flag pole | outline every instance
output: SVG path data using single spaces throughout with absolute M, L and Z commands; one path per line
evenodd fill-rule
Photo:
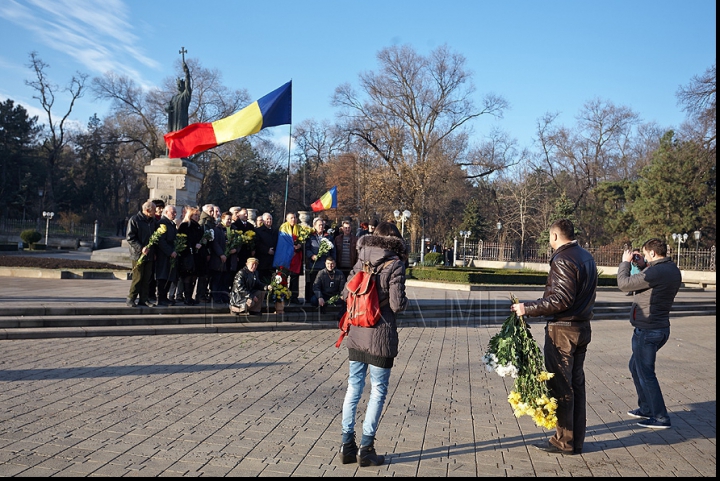
M 291 140 L 292 124 L 289 124 L 289 128 L 288 151 L 288 158 L 287 169 L 286 184 L 285 199 L 283 219 L 286 219 L 287 215 L 287 206 L 289 186 L 290 169 L 291 151 Z

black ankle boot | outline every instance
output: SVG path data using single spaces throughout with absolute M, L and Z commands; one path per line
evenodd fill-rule
M 358 448 L 354 437 L 349 443 L 343 443 L 340 449 L 340 453 L 341 459 L 342 464 L 349 464 L 357 462 L 357 458 Z
M 384 456 L 378 455 L 377 454 L 374 447 L 374 442 L 367 446 L 360 446 L 359 451 L 357 457 L 357 461 L 361 467 L 372 466 L 379 466 L 383 464 L 385 460 Z

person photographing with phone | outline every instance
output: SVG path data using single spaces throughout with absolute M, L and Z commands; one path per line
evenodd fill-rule
M 634 292 L 633 303 L 630 313 L 630 322 L 634 329 L 632 339 L 632 355 L 629 363 L 629 367 L 635 386 L 638 398 L 638 408 L 627 412 L 630 417 L 641 419 L 639 426 L 654 429 L 666 429 L 671 427 L 671 423 L 655 371 L 656 354 L 665 344 L 669 338 L 670 330 L 670 311 L 676 295 L 681 285 L 682 277 L 680 270 L 667 254 L 667 246 L 664 240 L 655 237 L 644 243 L 642 247 L 643 256 L 642 263 L 638 262 L 641 272 L 631 275 L 631 264 L 636 261 L 637 253 L 626 250 L 618 268 L 617 281 L 619 289 L 624 292 Z M 647 265 L 643 267 L 647 259 Z

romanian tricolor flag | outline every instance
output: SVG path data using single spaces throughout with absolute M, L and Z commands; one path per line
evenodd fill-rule
M 230 116 L 211 123 L 198 123 L 192 124 L 178 131 L 167 133 L 164 138 L 169 150 L 168 157 L 173 158 L 183 158 L 199 153 L 224 143 L 254 134 L 265 128 L 291 123 L 292 111 L 292 81 L 282 86 L 241 110 Z
M 311 205 L 313 212 L 317 212 L 326 210 L 332 208 L 337 208 L 337 189 L 335 185 L 327 192 Z

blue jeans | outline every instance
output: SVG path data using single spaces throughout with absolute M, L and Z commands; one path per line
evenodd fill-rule
M 349 361 L 349 369 L 348 386 L 343 405 L 342 427 L 343 439 L 355 432 L 354 430 L 357 407 L 363 392 L 368 366 L 370 369 L 371 390 L 363 425 L 363 439 L 374 438 L 387 394 L 390 374 L 391 369 L 378 367 L 357 361 Z
M 629 363 L 629 367 L 636 389 L 638 397 L 638 406 L 641 412 L 651 416 L 661 422 L 669 422 L 669 418 L 659 384 L 655 372 L 655 364 L 657 352 L 663 347 L 669 338 L 670 327 L 657 329 L 645 329 L 635 328 L 632 338 L 632 355 Z

